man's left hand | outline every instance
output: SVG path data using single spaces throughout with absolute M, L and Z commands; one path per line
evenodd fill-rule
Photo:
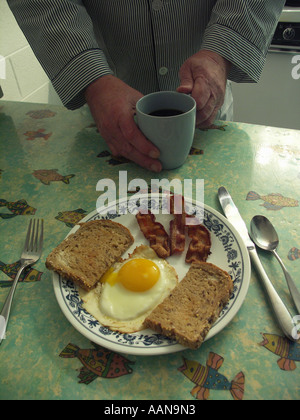
M 179 74 L 181 83 L 177 90 L 179 92 L 189 94 L 196 100 L 197 106 L 197 117 L 196 124 L 198 128 L 206 128 L 212 125 L 216 117 L 217 113 L 223 104 L 226 90 L 226 84 L 231 63 L 216 53 L 206 50 L 202 50 L 197 53 L 185 61 L 180 70 Z

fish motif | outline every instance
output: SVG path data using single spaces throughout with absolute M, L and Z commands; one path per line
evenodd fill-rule
M 28 142 L 39 138 L 46 140 L 47 140 L 51 137 L 52 133 L 53 132 L 45 134 L 45 129 L 40 129 L 36 131 L 28 131 L 23 134 L 27 137 Z
M 28 204 L 26 200 L 22 199 L 18 201 L 14 202 L 9 202 L 3 199 L 0 199 L 0 207 L 7 207 L 7 209 L 12 212 L 10 213 L 0 213 L 0 218 L 5 219 L 10 219 L 20 215 L 33 215 L 35 214 L 37 209 L 36 209 L 29 205 Z
M 277 362 L 277 363 L 281 370 L 288 371 L 294 371 L 297 367 L 295 362 L 300 362 L 300 343 L 290 341 L 286 337 L 282 337 L 277 335 L 263 333 L 262 336 L 263 336 L 264 340 L 259 344 L 274 354 L 281 357 Z
M 47 110 L 40 110 L 30 111 L 25 114 L 28 115 L 32 118 L 35 119 L 41 119 L 54 117 L 56 114 L 56 113 L 50 110 L 46 109 Z
M 189 154 L 189 155 L 193 156 L 198 155 L 203 155 L 204 153 L 205 152 L 201 149 L 195 148 L 196 147 L 191 147 Z
M 40 281 L 43 273 L 35 269 L 36 268 L 27 267 L 23 272 L 20 277 L 19 282 L 36 282 Z M 15 262 L 11 264 L 5 264 L 4 262 L 0 261 L 0 270 L 9 277 L 13 280 L 14 280 L 21 265 L 20 261 Z M 11 286 L 11 281 L 7 282 L 1 282 L 2 287 L 4 287 L 8 285 Z
M 227 378 L 218 372 L 224 362 L 224 358 L 212 352 L 211 351 L 205 366 L 195 361 L 191 361 L 184 358 L 184 365 L 177 369 L 181 372 L 196 385 L 190 393 L 197 399 L 202 400 L 207 400 L 209 397 L 210 390 L 229 391 L 235 400 L 242 400 L 244 395 L 245 377 L 243 373 L 241 372 L 235 377 L 233 381 L 229 382 Z
M 138 189 L 128 190 L 127 193 L 130 194 L 134 194 L 138 193 L 142 194 L 161 193 L 159 194 L 170 192 L 155 184 L 148 184 L 148 188 L 146 189 L 136 188 Z
M 128 163 L 131 161 L 121 156 L 113 156 L 110 152 L 106 151 L 104 151 L 100 153 L 96 156 L 100 158 L 109 157 L 109 159 L 105 161 L 108 162 L 109 165 L 116 166 L 121 165 L 127 163 Z
M 292 198 L 285 197 L 278 193 L 273 193 L 266 195 L 260 195 L 254 191 L 250 191 L 247 195 L 246 200 L 251 201 L 259 200 L 263 200 L 265 202 L 261 205 L 264 207 L 268 210 L 275 210 L 273 211 L 279 210 L 285 207 L 298 207 L 300 202 Z
M 109 165 L 116 166 L 131 162 L 127 158 L 119 156 L 115 156 L 111 155 L 111 153 L 107 151 L 103 151 L 96 156 L 100 158 L 109 157 L 109 159 L 105 161 L 109 163 Z M 204 154 L 204 151 L 200 149 L 192 147 L 190 150 L 189 154 L 192 155 L 200 155 Z
M 288 259 L 292 261 L 295 261 L 296 259 L 300 259 L 300 249 L 299 249 L 295 247 L 291 248 L 291 249 L 288 254 Z
M 66 184 L 70 184 L 70 179 L 74 177 L 76 175 L 72 174 L 63 176 L 64 175 L 59 174 L 57 169 L 48 170 L 46 169 L 42 169 L 38 170 L 35 170 L 32 174 L 33 176 L 39 180 L 45 185 L 50 185 L 51 182 L 58 182 L 60 181 Z
M 133 371 L 129 365 L 134 363 L 122 356 L 113 352 L 104 349 L 97 345 L 92 343 L 95 349 L 81 349 L 77 346 L 71 343 L 58 355 L 62 358 L 78 358 L 83 366 L 80 370 L 80 373 L 78 377 L 80 379 L 79 383 L 89 384 L 98 377 L 110 379 L 117 378 L 126 375 L 131 374 Z
M 66 224 L 67 227 L 73 228 L 78 222 L 84 218 L 87 213 L 85 210 L 81 209 L 76 209 L 76 210 L 60 212 L 59 211 L 58 215 L 54 218 Z

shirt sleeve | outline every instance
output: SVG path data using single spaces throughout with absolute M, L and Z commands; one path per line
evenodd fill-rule
M 233 65 L 229 75 L 229 79 L 235 82 L 258 82 L 263 69 L 269 47 L 286 0 L 218 0 L 215 5 L 212 12 L 211 18 L 205 32 L 202 45 L 203 49 L 214 51 L 230 61 Z
M 63 103 L 69 109 L 77 109 L 85 103 L 84 90 L 88 85 L 100 77 L 113 73 L 106 59 L 104 52 L 100 49 L 94 36 L 93 25 L 89 15 L 83 5 L 81 0 L 6 0 L 25 36 Z

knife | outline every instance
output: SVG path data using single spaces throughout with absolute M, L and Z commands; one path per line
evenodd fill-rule
M 274 314 L 283 332 L 288 339 L 295 342 L 300 337 L 296 337 L 293 333 L 295 326 L 291 315 L 276 291 L 272 283 L 268 277 L 261 262 L 257 253 L 256 248 L 249 235 L 247 227 L 232 199 L 225 187 L 220 187 L 218 191 L 218 195 L 220 203 L 227 218 L 239 233 L 248 250 L 251 260 L 255 267 L 260 277 L 270 301 Z

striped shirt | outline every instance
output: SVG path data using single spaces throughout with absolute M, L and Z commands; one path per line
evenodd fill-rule
M 7 0 L 10 7 L 19 25 L 65 106 L 70 109 L 76 109 L 85 103 L 84 91 L 89 84 L 104 75 L 113 74 L 144 94 L 159 90 L 175 90 L 180 84 L 178 73 L 181 66 L 186 59 L 201 49 L 206 49 L 218 53 L 233 64 L 229 79 L 236 82 L 254 82 L 258 81 L 263 68 L 267 52 L 281 12 L 286 0 Z

